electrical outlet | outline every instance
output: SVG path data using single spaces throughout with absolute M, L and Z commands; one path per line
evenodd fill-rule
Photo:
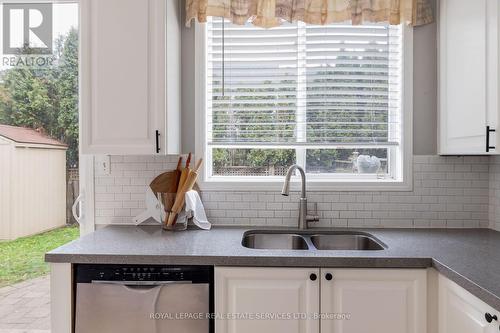
M 94 168 L 96 175 L 110 175 L 111 170 L 109 169 L 111 168 L 110 163 L 110 156 L 108 155 L 96 155 L 94 161 Z

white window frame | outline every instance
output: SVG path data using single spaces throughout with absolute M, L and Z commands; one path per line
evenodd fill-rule
M 79 215 L 80 237 L 95 231 L 95 212 L 94 205 L 95 201 L 94 182 L 94 156 L 81 154 L 82 149 L 81 145 L 82 141 L 82 120 L 81 91 L 82 83 L 79 82 L 79 155 L 79 178 L 80 186 L 78 200 L 76 207 L 76 213 Z M 7 3 L 28 3 L 69 4 L 73 3 L 78 5 L 79 17 L 78 27 L 79 39 L 81 41 L 82 27 L 87 24 L 83 21 L 88 17 L 82 17 L 82 5 L 81 0 L 0 0 L 0 5 Z M 79 73 L 87 69 L 79 62 Z M 3 7 L 0 7 L 0 17 L 3 17 Z M 81 81 L 81 74 L 78 79 Z M 79 53 L 81 49 L 79 45 Z M 0 33 L 2 32 L 0 28 Z
M 402 136 L 400 145 L 402 162 L 402 167 L 397 171 L 401 176 L 402 180 L 386 179 L 378 179 L 372 175 L 356 175 L 356 179 L 352 179 L 352 175 L 335 174 L 335 178 L 323 175 L 307 175 L 307 187 L 309 191 L 411 191 L 413 187 L 413 27 L 404 24 L 402 28 L 403 50 L 403 77 L 401 93 L 402 112 L 401 119 Z M 195 36 L 195 155 L 206 159 L 207 155 L 206 132 L 206 70 L 207 66 L 206 51 L 206 25 L 198 22 L 194 24 Z M 205 163 L 200 173 L 198 184 L 202 190 L 215 191 L 279 191 L 283 183 L 283 177 L 273 176 L 264 177 L 246 176 L 237 177 L 209 176 L 212 167 Z M 300 185 L 298 176 L 292 180 L 292 190 L 298 190 Z

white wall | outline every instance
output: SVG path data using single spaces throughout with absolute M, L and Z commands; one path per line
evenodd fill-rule
M 437 26 L 435 23 L 415 28 L 414 33 L 414 92 L 413 100 L 414 102 L 414 113 L 413 126 L 414 136 L 413 138 L 414 154 L 419 155 L 431 155 L 437 153 Z

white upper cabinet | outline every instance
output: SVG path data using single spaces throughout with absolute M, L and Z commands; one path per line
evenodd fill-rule
M 259 268 L 215 267 L 215 312 L 220 316 L 239 314 L 253 316 L 259 315 L 282 316 L 271 318 L 251 318 L 229 319 L 220 317 L 215 320 L 216 333 L 319 333 L 319 321 L 312 317 L 319 312 L 319 294 L 320 288 L 319 269 L 313 268 Z M 305 314 L 306 318 L 287 318 L 288 315 L 300 315 Z
M 439 153 L 443 155 L 465 154 L 496 154 L 500 151 L 499 140 L 500 136 L 486 129 L 498 130 L 499 105 L 498 101 L 499 87 L 498 81 L 499 77 L 499 0 L 439 0 L 439 40 L 438 44 L 439 58 Z
M 500 313 L 495 310 L 459 286 L 455 283 L 440 275 L 438 279 L 439 291 L 439 316 L 439 333 L 488 333 L 499 332 L 500 328 L 500 324 L 498 320 Z
M 426 292 L 426 270 L 420 269 L 321 269 L 321 313 L 326 314 L 348 314 L 351 318 L 344 320 L 321 318 L 321 333 L 349 333 L 372 332 L 395 333 L 426 333 Z
M 81 106 L 81 148 L 83 154 L 172 154 L 179 153 L 180 139 L 180 72 L 180 22 L 178 1 L 164 0 L 81 0 L 81 82 L 80 86 Z

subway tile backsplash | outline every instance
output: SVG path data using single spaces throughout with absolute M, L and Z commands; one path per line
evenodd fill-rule
M 500 159 L 493 158 L 490 172 L 490 157 L 460 157 L 414 156 L 414 182 L 412 191 L 404 192 L 381 191 L 377 192 L 353 192 L 337 191 L 308 193 L 309 209 L 313 209 L 316 202 L 320 221 L 315 225 L 323 227 L 392 227 L 415 228 L 429 227 L 444 228 L 467 228 L 486 227 L 493 226 L 500 230 Z M 107 175 L 99 175 L 95 177 L 95 203 L 97 224 L 132 224 L 132 218 L 143 211 L 145 207 L 144 198 L 146 189 L 151 180 L 162 171 L 175 168 L 178 158 L 174 156 L 111 156 L 111 173 Z M 279 192 L 216 191 L 218 192 L 203 192 L 202 196 L 209 219 L 214 225 L 275 226 L 295 226 L 298 212 L 298 193 L 293 193 L 288 197 L 282 197 Z
M 500 231 L 500 156 L 491 157 L 490 164 L 490 180 L 489 184 L 490 204 L 490 212 L 489 216 L 490 222 L 490 227 L 495 230 Z

